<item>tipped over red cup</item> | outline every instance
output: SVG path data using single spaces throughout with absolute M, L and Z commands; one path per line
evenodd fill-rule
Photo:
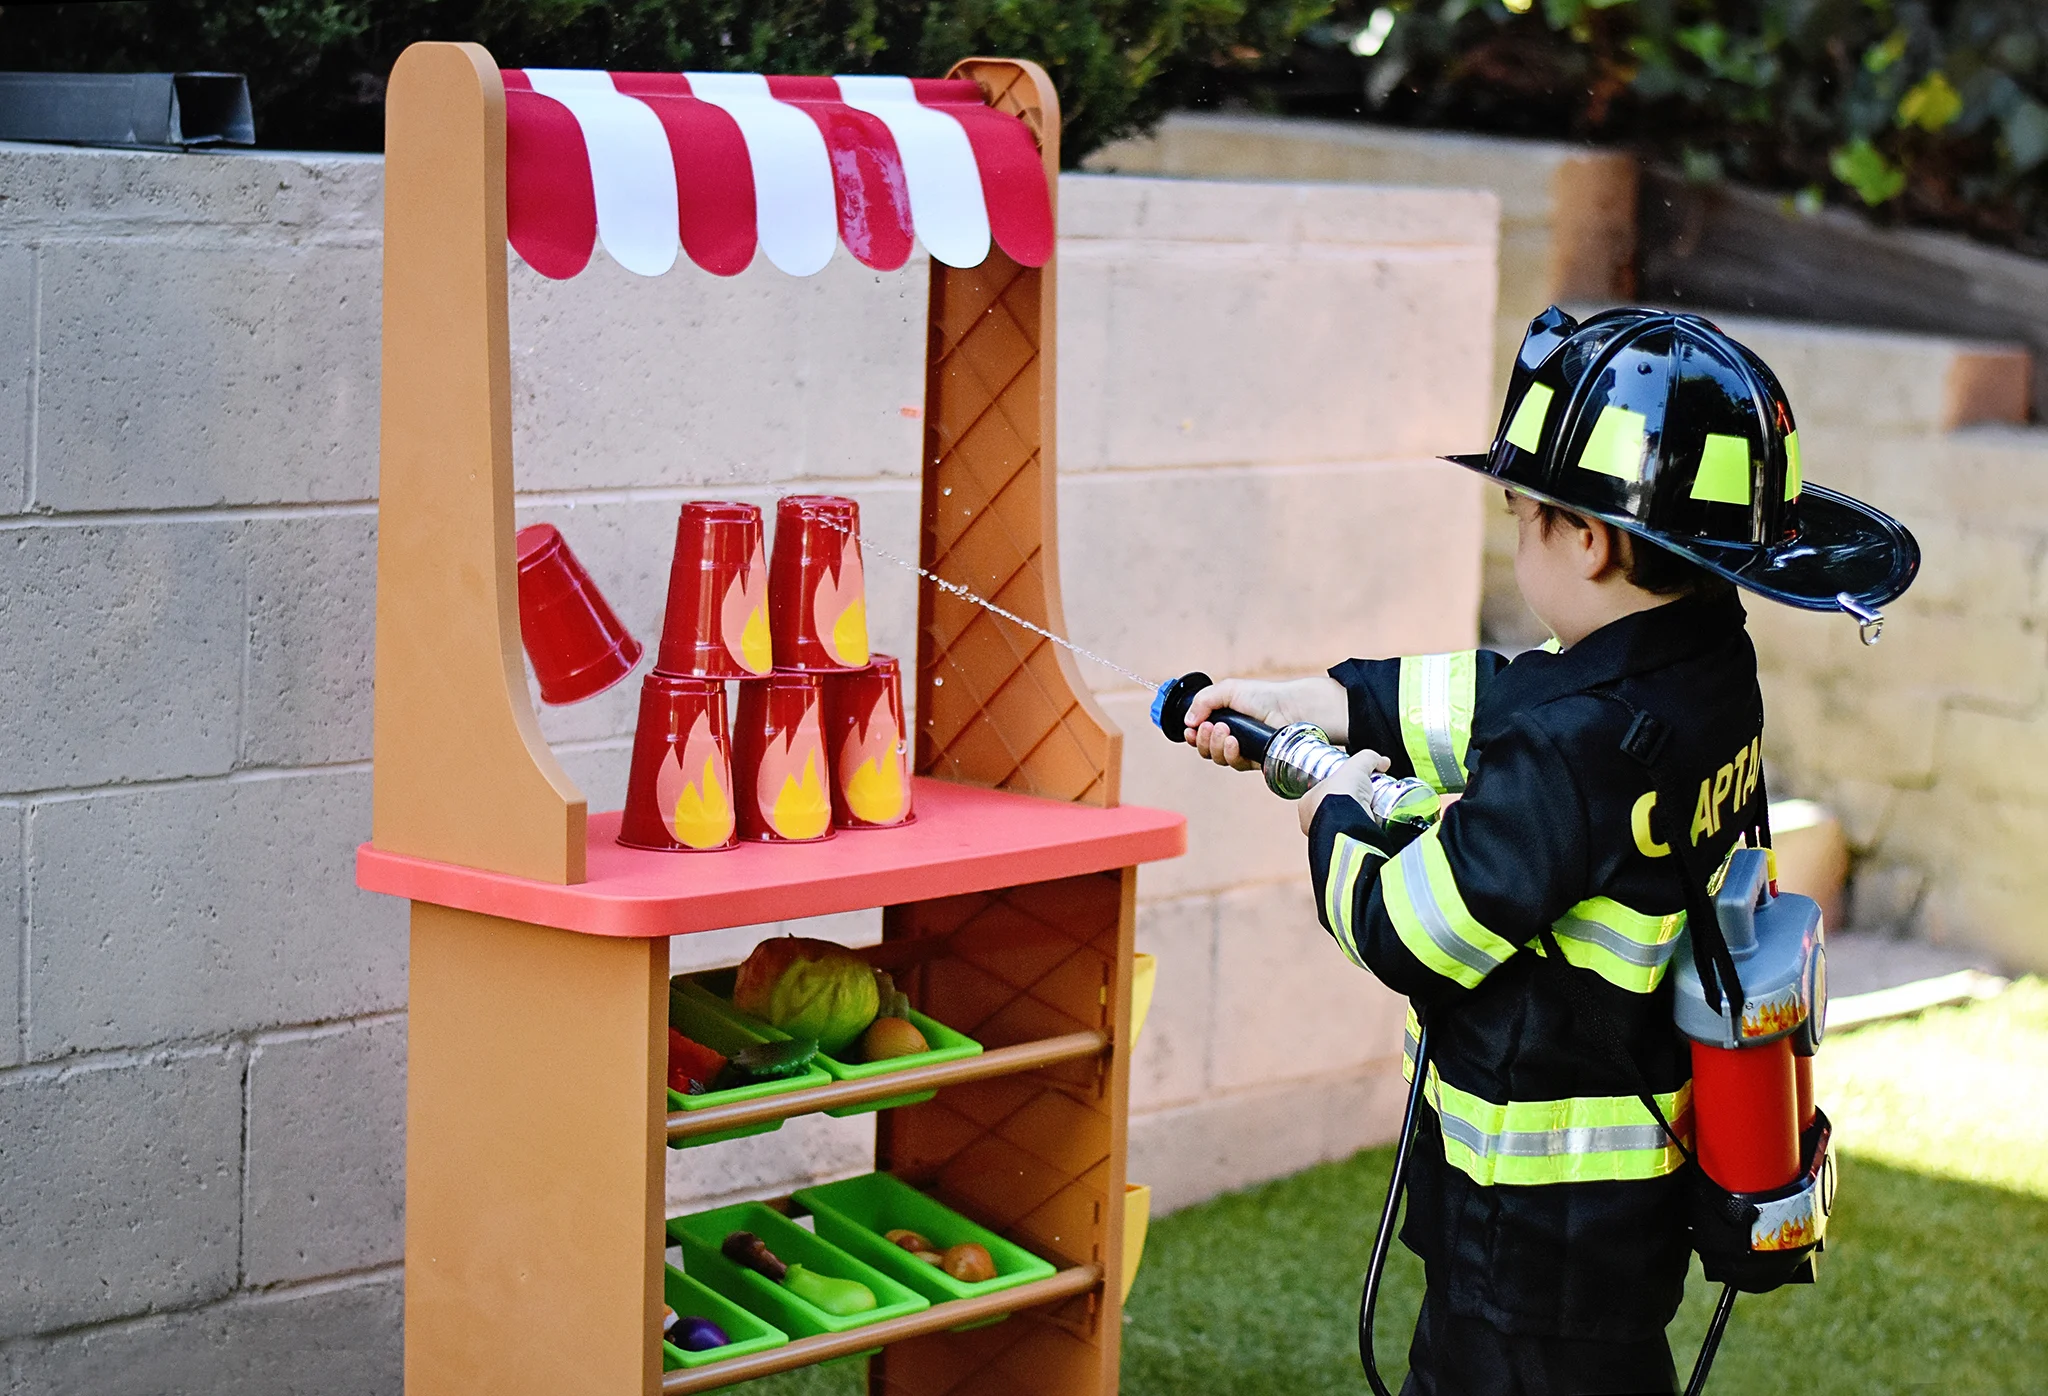
M 557 706 L 593 697 L 629 675 L 641 656 L 643 647 L 624 627 L 554 525 L 541 522 L 520 530 L 516 537 L 518 564 L 518 598 L 522 641 L 537 678 L 543 701 Z
M 768 609 L 768 574 L 762 513 L 756 505 L 730 502 L 694 501 L 681 505 L 662 634 L 655 667 L 663 672 L 717 678 L 764 677 L 774 669 Z
M 866 668 L 824 676 L 826 742 L 834 775 L 832 794 L 834 825 L 840 828 L 876 828 L 902 825 L 913 821 L 908 738 L 904 719 L 899 662 L 893 657 L 876 653 Z
M 734 773 L 739 837 L 770 842 L 804 842 L 832 837 L 830 778 L 823 738 L 822 678 L 818 674 L 779 669 L 767 678 L 741 681 L 733 734 Z
M 770 621 L 777 667 L 815 672 L 828 672 L 864 667 L 870 657 L 857 502 L 849 498 L 823 495 L 792 496 L 779 500 L 769 586 Z
M 626 846 L 665 851 L 706 851 L 733 845 L 736 825 L 724 685 L 722 681 L 666 674 L 656 670 L 645 678 L 618 842 Z

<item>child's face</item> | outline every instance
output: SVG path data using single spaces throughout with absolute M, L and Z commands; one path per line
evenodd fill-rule
M 1519 589 L 1528 607 L 1552 634 L 1569 641 L 1570 619 L 1579 608 L 1575 603 L 1585 588 L 1583 545 L 1577 530 L 1564 520 L 1553 521 L 1546 531 L 1534 502 L 1509 490 L 1506 503 L 1518 526 L 1515 573 Z

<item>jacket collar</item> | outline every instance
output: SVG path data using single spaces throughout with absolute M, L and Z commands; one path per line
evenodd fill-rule
M 1489 733 L 1498 730 L 1512 713 L 1572 693 L 1585 691 L 1710 653 L 1743 632 L 1747 617 L 1739 597 L 1731 591 L 1716 598 L 1689 597 L 1615 620 L 1560 654 L 1534 650 L 1517 657 L 1488 688 L 1474 727 Z

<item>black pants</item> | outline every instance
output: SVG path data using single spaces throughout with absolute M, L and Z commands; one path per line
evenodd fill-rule
M 1667 1396 L 1677 1390 L 1676 1372 L 1668 1342 L 1663 1336 L 1633 1343 L 1610 1343 L 1507 1334 L 1481 1320 L 1453 1315 L 1438 1296 L 1426 1294 L 1410 1349 L 1410 1372 L 1399 1396 Z

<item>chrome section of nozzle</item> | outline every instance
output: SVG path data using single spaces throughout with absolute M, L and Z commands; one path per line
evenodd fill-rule
M 1278 729 L 1269 743 L 1261 766 L 1269 790 L 1285 799 L 1298 799 L 1341 767 L 1349 755 L 1345 750 L 1332 744 L 1323 729 L 1309 723 L 1296 723 Z
M 1270 741 L 1261 768 L 1269 789 L 1286 799 L 1298 799 L 1338 770 L 1350 754 L 1330 742 L 1326 732 L 1310 723 L 1298 723 L 1281 728 Z M 1378 775 L 1371 777 L 1367 811 L 1377 823 L 1425 826 L 1435 821 L 1440 805 L 1435 791 L 1419 780 Z

